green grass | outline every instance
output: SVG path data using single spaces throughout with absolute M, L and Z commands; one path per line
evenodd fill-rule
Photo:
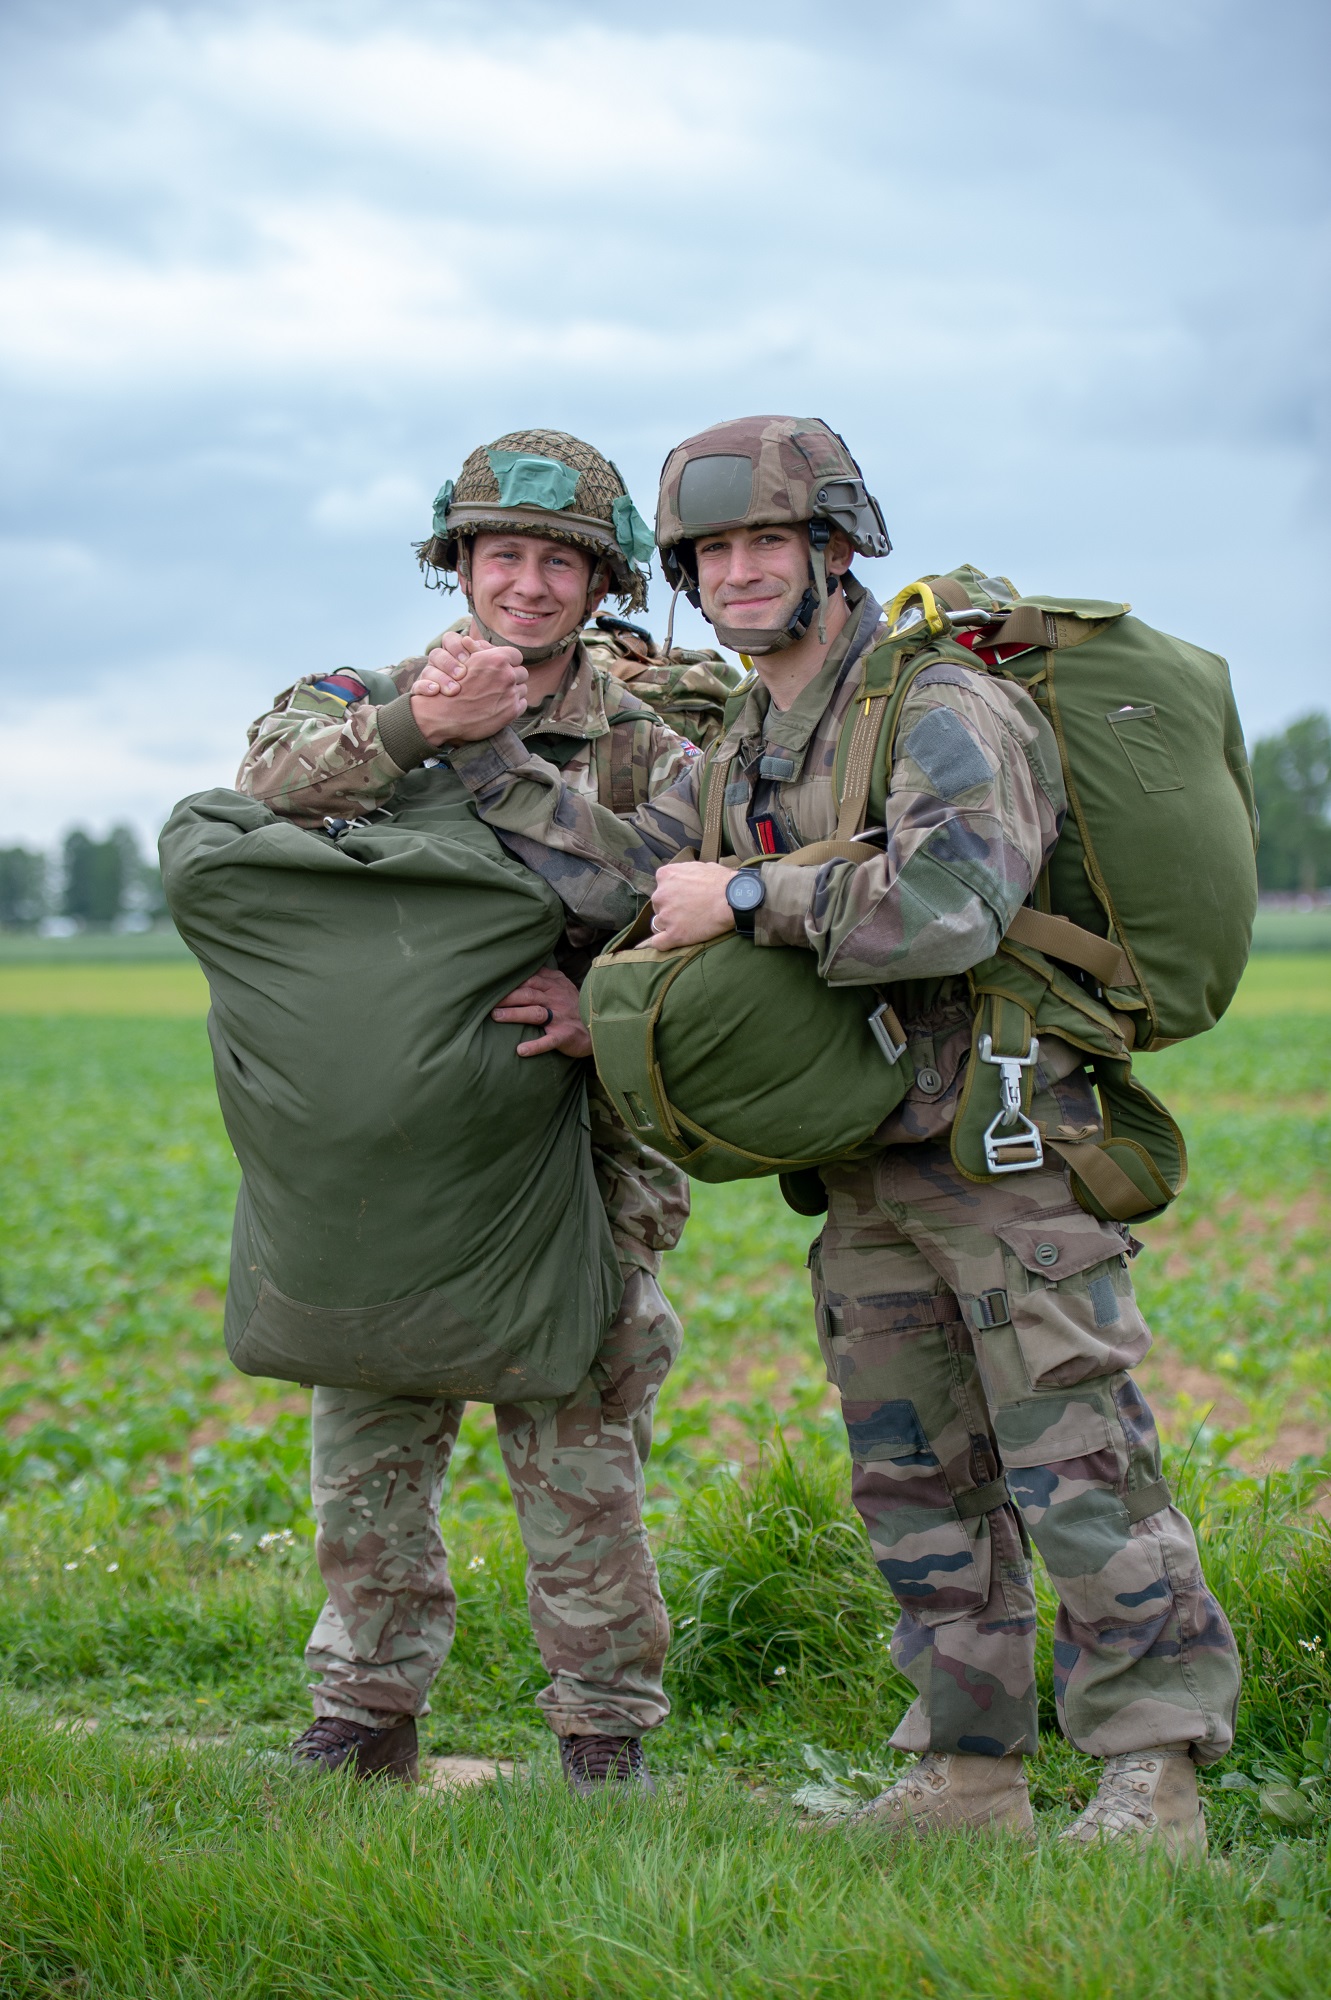
M 654 1803 L 575 1803 L 543 1777 L 455 1796 L 355 1794 L 335 1782 L 306 1787 L 234 1751 L 205 1757 L 43 1735 L 8 1723 L 0 1735 L 8 1798 L 0 1833 L 0 1980 L 9 1994 L 87 1993 L 101 2000 L 215 2000 L 215 1996 L 403 1996 L 750 1996 L 994 1996 L 994 2000 L 1060 2000 L 1073 1995 L 1303 1996 L 1323 1991 L 1329 1885 L 1325 1858 L 1309 1843 L 1291 1844 L 1280 1868 L 1242 1851 L 1225 1868 L 1172 1870 L 1128 1854 L 1068 1855 L 1045 1843 L 1033 1855 L 977 1840 L 894 1850 L 796 1831 L 791 1817 L 707 1776 L 683 1781 Z
M 0 1010 L 37 990 L 45 1014 L 9 1010 L 0 1047 L 0 1879 L 0 1994 L 1102 1993 L 1315 1994 L 1328 1935 L 1325 1843 L 1276 1840 L 1245 1797 L 1207 1783 L 1213 1842 L 1226 1865 L 1177 1878 L 1117 1856 L 998 1858 L 961 1840 L 927 1854 L 867 1853 L 792 1830 L 805 1741 L 880 1764 L 907 1695 L 886 1657 L 891 1610 L 848 1502 L 844 1447 L 811 1334 L 805 1256 L 810 1230 L 765 1182 L 697 1191 L 694 1222 L 666 1274 L 689 1338 L 663 1398 L 650 1473 L 650 1512 L 676 1628 L 669 1679 L 676 1713 L 651 1748 L 667 1794 L 643 1811 L 575 1808 L 551 1781 L 551 1744 L 530 1703 L 543 1678 L 525 1618 L 520 1554 L 488 1412 L 465 1417 L 444 1521 L 461 1600 L 458 1639 L 424 1730 L 431 1752 L 519 1757 L 531 1781 L 471 1797 L 350 1798 L 339 1785 L 294 1789 L 273 1757 L 307 1710 L 300 1650 L 319 1601 L 310 1553 L 303 1397 L 231 1372 L 219 1336 L 235 1164 L 220 1127 L 189 965 L 0 965 Z M 1291 1757 L 1331 1687 L 1331 1528 L 1312 1511 L 1331 1415 L 1327 1290 L 1331 957 L 1259 958 L 1215 1035 L 1142 1062 L 1188 1131 L 1193 1176 L 1135 1267 L 1160 1350 L 1146 1368 L 1171 1443 L 1171 1471 L 1200 1527 L 1208 1571 L 1238 1630 L 1249 1670 L 1236 1763 Z M 1049 1733 L 1032 1773 L 1049 1829 L 1087 1796 L 1094 1767 Z M 1040 1666 L 1045 1721 L 1051 1714 L 1047 1615 Z
M 979 1841 L 892 1851 L 797 1832 L 790 1818 L 707 1777 L 684 1781 L 652 1805 L 578 1804 L 541 1778 L 457 1797 L 357 1795 L 334 1783 L 305 1788 L 237 1754 L 133 1753 L 109 1742 L 54 1739 L 8 1725 L 2 1735 L 10 1807 L 0 1831 L 0 1923 L 6 1991 L 114 1996 L 373 1996 L 798 1995 L 1063 1996 L 1067 1995 L 1313 1995 L 1325 1970 L 1326 1859 L 1307 1843 L 1273 1875 L 1266 1858 L 1241 1854 L 1227 1868 L 1171 1870 L 1123 1855 L 1068 1856 L 1045 1844 L 1033 1856 Z

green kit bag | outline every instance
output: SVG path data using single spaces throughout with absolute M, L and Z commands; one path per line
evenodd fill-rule
M 874 1150 L 874 1133 L 905 1096 L 912 1075 L 899 1022 L 890 1006 L 872 988 L 830 988 L 819 976 L 810 952 L 755 946 L 734 935 L 668 952 L 639 947 L 649 910 L 594 961 L 583 987 L 582 1007 L 603 1084 L 630 1128 L 695 1178 L 715 1182 L 800 1171 Z
M 228 1352 L 242 1372 L 310 1383 L 501 1402 L 562 1396 L 582 1380 L 621 1298 L 622 1282 L 592 1167 L 582 1070 L 558 1054 L 520 1060 L 514 1050 L 530 1031 L 488 1019 L 495 1002 L 548 957 L 565 924 L 558 897 L 478 820 L 454 774 L 441 766 L 411 774 L 393 796 L 391 816 L 353 825 L 337 839 L 301 829 L 234 791 L 206 791 L 179 804 L 161 835 L 163 881 L 172 915 L 210 981 L 209 1030 L 224 1121 L 241 1166 L 225 1324 Z

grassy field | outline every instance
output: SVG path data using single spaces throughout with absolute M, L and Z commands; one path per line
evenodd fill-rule
M 458 1640 L 423 1733 L 429 1752 L 517 1759 L 516 1779 L 473 1791 L 384 1798 L 292 1783 L 276 1754 L 307 1712 L 299 1653 L 317 1602 L 309 1551 L 303 1398 L 231 1372 L 218 1333 L 235 1167 L 216 1112 L 203 1027 L 204 988 L 189 962 L 0 963 L 0 1569 L 0 1994 L 180 1995 L 983 1994 L 1323 1994 L 1331 1942 L 1330 1818 L 1281 1825 L 1277 1797 L 1207 1785 L 1216 1865 L 1180 1874 L 1117 1855 L 1066 1857 L 1045 1837 L 1031 1858 L 962 1841 L 908 1854 L 801 1831 L 789 1797 L 808 1776 L 803 1745 L 879 1770 L 905 1695 L 886 1658 L 890 1608 L 847 1502 L 844 1451 L 811 1340 L 804 1259 L 810 1229 L 764 1184 L 698 1191 L 694 1223 L 666 1274 L 689 1338 L 664 1398 L 651 1467 L 651 1512 L 676 1625 L 672 1719 L 651 1745 L 667 1786 L 656 1804 L 574 1806 L 551 1780 L 551 1746 L 529 1705 L 541 1672 L 526 1626 L 518 1551 L 488 1412 L 467 1413 L 445 1521 L 462 1601 Z M 1193 1174 L 1135 1267 L 1159 1344 L 1142 1371 L 1171 1443 L 1171 1472 L 1200 1520 L 1209 1572 L 1243 1639 L 1249 1677 L 1233 1770 L 1296 1765 L 1309 1727 L 1331 1699 L 1331 1537 L 1325 1519 L 1331 1376 L 1326 1307 L 1331 1175 L 1331 955 L 1260 956 L 1214 1035 L 1142 1063 L 1188 1131 Z M 1086 1797 L 1094 1769 L 1049 1733 L 1033 1776 L 1050 1830 Z

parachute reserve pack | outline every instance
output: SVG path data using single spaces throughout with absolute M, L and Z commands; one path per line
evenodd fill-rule
M 713 650 L 672 647 L 667 656 L 644 628 L 601 614 L 580 634 L 593 663 L 611 673 L 657 714 L 660 720 L 704 750 L 724 732 L 726 707 L 745 679 L 745 671 Z
M 209 1029 L 224 1120 L 241 1167 L 225 1325 L 229 1353 L 243 1372 L 311 1383 L 504 1402 L 564 1395 L 580 1382 L 620 1301 L 622 1282 L 592 1166 L 582 1068 L 558 1055 L 520 1061 L 513 1051 L 530 1030 L 491 1021 L 490 1008 L 550 954 L 565 925 L 555 892 L 503 850 L 445 766 L 409 773 L 392 797 L 389 817 L 354 824 L 337 838 L 299 828 L 244 795 L 218 789 L 178 805 L 161 836 L 163 879 L 171 914 L 210 980 Z
M 838 836 L 780 858 L 803 866 L 867 856 L 854 834 L 883 823 L 897 721 L 910 686 L 927 664 L 947 659 L 1012 678 L 1030 693 L 1054 729 L 1069 795 L 1069 814 L 1049 865 L 994 956 L 967 973 L 976 1012 L 971 1058 L 952 1136 L 953 1159 L 972 1181 L 1037 1167 L 1048 1144 L 1071 1166 L 1076 1198 L 1100 1219 L 1136 1220 L 1160 1213 L 1187 1175 L 1183 1137 L 1163 1105 L 1132 1076 L 1132 1052 L 1160 1049 L 1210 1029 L 1230 1002 L 1247 959 L 1256 904 L 1255 817 L 1247 759 L 1224 660 L 1131 618 L 1127 604 L 1020 596 L 1006 581 L 967 567 L 911 585 L 892 602 L 887 636 L 867 654 L 837 755 Z M 809 1134 L 831 1141 L 820 1163 L 861 1153 L 911 1082 L 887 1013 L 891 989 L 830 989 L 817 978 L 807 954 L 727 938 L 673 952 L 640 951 L 635 926 L 594 962 L 582 1000 L 604 1085 L 641 1136 L 701 1179 L 801 1170 L 809 1164 Z M 1083 1051 L 1099 1092 L 1105 1135 L 1040 1133 L 1030 1119 L 1033 1044 L 1045 1032 Z M 753 1078 L 763 1073 L 775 1100 L 832 1090 L 843 1112 L 838 1128 L 826 1104 L 772 1132 Z M 703 773 L 703 859 L 719 859 L 725 772 L 712 754 Z M 986 649 L 1020 647 L 990 669 L 962 642 L 980 633 Z M 876 1090 L 867 1087 L 876 1033 L 881 1037 Z M 744 1034 L 759 1036 L 761 1051 L 739 1058 Z M 787 961 L 807 961 L 804 983 Z

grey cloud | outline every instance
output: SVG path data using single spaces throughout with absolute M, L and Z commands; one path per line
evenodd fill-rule
M 10 715 L 42 714 L 57 685 L 116 723 L 179 700 L 180 714 L 137 762 L 125 750 L 79 767 L 114 812 L 119 757 L 138 812 L 149 818 L 205 766 L 225 783 L 248 715 L 296 673 L 345 661 L 379 664 L 415 647 L 452 610 L 423 594 L 408 548 L 431 492 L 476 440 L 536 419 L 584 432 L 613 450 L 649 514 L 657 468 L 675 437 L 749 406 L 826 414 L 850 438 L 885 506 L 899 553 L 864 573 L 886 593 L 913 574 L 971 557 L 1038 587 L 1131 597 L 1143 614 L 1231 654 L 1249 727 L 1264 729 L 1327 695 L 1244 577 L 1290 573 L 1325 588 L 1326 18 L 1320 7 L 1133 0 L 903 0 L 818 16 L 792 4 L 639 6 L 219 5 L 12 4 L 0 22 L 1 275 L 18 307 L 0 333 L 0 395 L 8 446 L 0 524 L 11 617 L 0 676 Z M 403 39 L 473 92 L 453 117 L 393 129 L 391 74 L 359 108 L 343 51 Z M 301 35 L 323 64 L 323 102 L 283 71 L 244 81 L 245 36 Z M 548 103 L 549 161 L 535 114 L 534 51 L 565 51 Z

